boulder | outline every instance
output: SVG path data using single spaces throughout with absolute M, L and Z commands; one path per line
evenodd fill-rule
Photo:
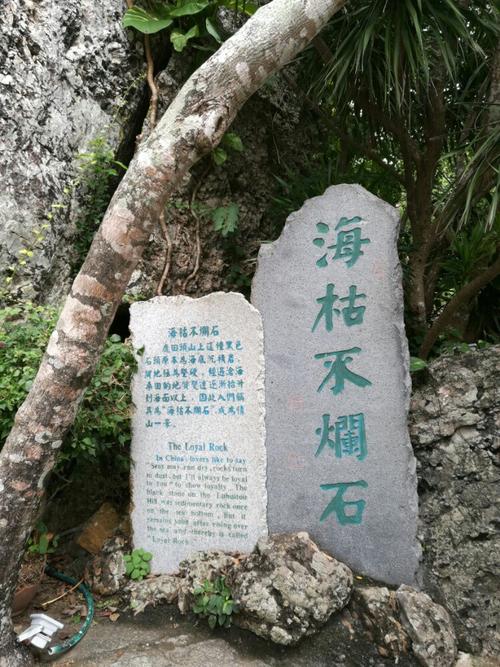
M 284 645 L 294 644 L 305 636 L 315 633 L 333 613 L 343 608 L 349 600 L 354 579 L 349 568 L 320 550 L 306 532 L 294 534 L 282 534 L 260 539 L 254 551 L 231 572 L 228 582 L 240 612 L 234 618 L 235 624 L 273 642 Z
M 398 660 L 400 656 L 408 653 L 410 646 L 410 640 L 407 633 L 401 623 L 399 616 L 398 606 L 395 592 L 383 586 L 355 587 L 349 607 L 358 614 L 369 638 L 381 648 L 380 653 Z
M 225 553 L 221 551 L 212 551 L 208 552 L 198 552 L 181 562 L 179 566 L 179 580 L 178 603 L 179 610 L 184 614 L 191 610 L 194 600 L 194 590 L 202 586 L 204 581 L 212 581 L 221 576 L 227 576 L 231 569 L 238 565 L 239 561 L 237 556 Z
M 177 576 L 166 574 L 146 578 L 141 581 L 131 581 L 126 588 L 126 592 L 129 596 L 129 606 L 136 614 L 144 611 L 147 606 L 155 606 L 160 603 L 171 604 L 175 602 L 178 596 L 181 581 Z
M 498 454 L 500 446 L 500 345 L 468 353 L 441 357 L 432 362 L 421 378 L 415 377 L 410 416 L 410 434 L 416 457 L 419 481 L 420 539 L 424 546 L 421 573 L 422 588 L 449 610 L 455 628 L 460 649 L 473 654 L 500 655 L 500 639 L 495 626 L 500 613 L 500 597 L 498 593 L 500 538 L 496 525 L 500 509 L 500 485 L 498 481 Z
M 443 607 L 433 602 L 427 594 L 415 590 L 408 586 L 404 585 L 399 587 L 396 594 L 400 615 L 400 619 L 412 642 L 412 650 L 419 661 L 424 667 L 450 667 L 454 665 L 457 654 L 457 648 L 455 635 L 449 614 Z
M 42 294 L 46 299 L 49 286 L 53 288 L 55 298 L 66 291 L 69 279 L 68 258 L 74 241 L 77 201 L 68 201 L 67 193 L 75 176 L 78 154 L 91 150 L 91 141 L 103 137 L 111 151 L 124 159 L 135 134 L 134 129 L 138 114 L 143 113 L 145 90 L 144 75 L 145 67 L 141 41 L 136 39 L 133 32 L 124 29 L 121 22 L 125 4 L 116 0 L 66 0 L 62 3 L 45 0 L 3 0 L 0 4 L 0 175 L 3 184 L 0 193 L 0 268 L 15 266 L 20 272 L 13 284 L 26 298 Z M 19 252 L 24 249 L 34 253 L 23 267 L 18 266 Z
M 118 535 L 107 540 L 102 547 L 101 552 L 92 559 L 88 564 L 85 571 L 85 580 L 88 584 L 93 592 L 99 595 L 113 595 L 121 591 L 125 586 L 128 581 L 124 556 L 128 549 L 127 538 Z

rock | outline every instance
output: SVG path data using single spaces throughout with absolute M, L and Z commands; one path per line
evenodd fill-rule
M 351 593 L 353 580 L 351 569 L 318 549 L 307 533 L 283 534 L 260 539 L 254 551 L 231 572 L 228 581 L 234 598 L 240 610 L 234 618 L 235 624 L 273 642 L 284 645 L 294 644 L 304 637 L 314 633 L 327 621 L 331 614 L 345 607 Z
M 118 593 L 125 585 L 128 581 L 124 556 L 128 549 L 127 539 L 118 535 L 105 542 L 100 554 L 94 557 L 87 566 L 85 572 L 85 579 L 94 593 L 101 595 L 112 595 Z
M 181 562 L 179 568 L 179 588 L 178 605 L 179 609 L 182 613 L 186 613 L 191 610 L 194 599 L 193 593 L 195 589 L 203 585 L 204 580 L 213 581 L 220 576 L 227 576 L 232 569 L 237 566 L 239 561 L 237 557 L 220 551 L 212 551 L 195 553 Z
M 322 195 L 307 200 L 300 209 L 290 215 L 280 237 L 273 243 L 261 245 L 252 290 L 252 301 L 262 314 L 266 363 L 266 445 L 268 453 L 268 521 L 270 533 L 307 530 L 321 547 L 365 576 L 394 585 L 414 583 L 421 550 L 416 537 L 418 517 L 416 463 L 409 437 L 407 419 L 410 396 L 409 353 L 404 329 L 402 277 L 397 248 L 399 221 L 398 211 L 357 184 L 342 184 L 328 187 Z
M 403 585 L 395 592 L 400 611 L 400 618 L 412 642 L 412 651 L 424 667 L 452 667 L 455 661 L 457 650 L 455 635 L 449 614 L 443 607 L 433 602 L 427 594 L 415 590 L 407 586 Z
M 500 663 L 500 656 L 495 657 L 497 658 L 482 656 L 475 656 L 465 653 L 459 652 L 457 661 L 453 667 L 499 667 Z
M 418 463 L 420 514 L 420 539 L 424 546 L 421 576 L 423 588 L 438 602 L 444 605 L 450 612 L 461 650 L 473 654 L 500 655 L 500 639 L 495 627 L 500 614 L 500 598 L 498 590 L 500 540 L 496 523 L 500 510 L 500 486 L 498 482 L 498 455 L 500 444 L 500 345 L 459 355 L 440 357 L 431 363 L 422 380 L 416 376 L 410 416 L 410 433 Z
M 397 659 L 408 652 L 410 645 L 410 641 L 407 633 L 400 622 L 395 592 L 385 587 L 370 586 L 361 588 L 355 587 L 349 607 L 358 613 L 369 637 L 378 645 L 383 647 L 387 655 Z
M 129 603 L 135 614 L 143 612 L 146 607 L 150 605 L 154 606 L 159 603 L 172 604 L 177 598 L 181 580 L 173 575 L 160 575 L 147 578 L 141 581 L 131 581 L 125 590 L 130 596 Z
M 76 542 L 85 550 L 95 555 L 99 553 L 105 541 L 112 536 L 113 533 L 120 523 L 120 517 L 113 506 L 109 503 L 104 503 L 85 525 L 83 530 Z
M 18 252 L 23 248 L 34 251 L 34 255 L 20 271 L 18 286 L 25 296 L 34 296 L 43 290 L 46 298 L 48 280 L 58 295 L 64 292 L 68 278 L 68 256 L 76 230 L 67 222 L 75 216 L 66 205 L 56 211 L 51 205 L 61 203 L 65 190 L 73 180 L 77 155 L 88 150 L 91 140 L 104 136 L 113 152 L 120 152 L 130 137 L 144 94 L 144 62 L 141 45 L 121 24 L 124 6 L 115 0 L 66 0 L 63 4 L 47 0 L 3 0 L 0 9 L 0 61 L 4 74 L 0 87 L 0 170 L 2 189 L 0 193 L 0 266 L 17 265 Z M 44 224 L 49 225 L 42 233 L 43 239 L 37 242 L 35 230 Z

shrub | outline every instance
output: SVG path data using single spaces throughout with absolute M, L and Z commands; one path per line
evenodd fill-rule
M 103 353 L 93 378 L 83 397 L 76 419 L 61 449 L 59 460 L 59 466 L 81 458 L 96 459 L 113 457 L 113 463 L 124 470 L 128 467 L 128 446 L 130 442 L 130 428 L 129 424 L 131 400 L 130 382 L 135 360 L 129 344 L 122 342 L 119 336 L 114 335 L 107 340 Z M 57 321 L 57 310 L 50 306 L 37 306 L 28 301 L 0 310 L 0 393 L 2 397 L 0 404 L 0 447 L 11 429 L 16 411 L 23 401 L 32 384 L 50 335 Z
M 236 606 L 229 589 L 225 582 L 225 577 L 219 577 L 213 582 L 206 579 L 202 585 L 194 590 L 194 599 L 193 612 L 208 619 L 209 628 L 213 629 L 218 625 L 225 628 L 231 627 L 231 614 L 236 611 Z

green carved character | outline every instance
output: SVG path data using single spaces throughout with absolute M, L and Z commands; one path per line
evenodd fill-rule
M 365 430 L 364 413 L 340 416 L 333 425 L 330 424 L 331 418 L 329 413 L 322 416 L 322 426 L 316 429 L 316 434 L 321 438 L 315 456 L 317 457 L 324 449 L 327 445 L 334 453 L 336 458 L 341 458 L 349 456 L 354 456 L 360 461 L 365 460 L 367 453 L 367 446 Z
M 363 480 L 353 482 L 346 482 L 320 485 L 321 490 L 327 491 L 336 490 L 336 493 L 323 512 L 320 518 L 320 522 L 324 521 L 333 513 L 335 513 L 338 523 L 342 525 L 352 524 L 357 525 L 361 524 L 364 510 L 366 505 L 366 501 L 362 499 L 351 501 L 344 500 L 344 495 L 350 487 L 355 487 L 368 488 L 367 482 Z M 347 514 L 346 509 L 352 509 L 355 511 Z
M 344 390 L 346 380 L 360 387 L 370 386 L 372 383 L 367 379 L 351 371 L 347 366 L 353 359 L 352 354 L 358 354 L 362 349 L 358 347 L 354 347 L 346 350 L 344 350 L 320 353 L 315 355 L 315 359 L 325 359 L 323 365 L 329 371 L 317 390 L 318 394 L 332 378 L 334 382 L 330 389 L 335 396 Z
M 338 316 L 342 313 L 342 316 L 346 325 L 350 326 L 362 324 L 366 306 L 356 305 L 356 300 L 361 299 L 366 299 L 366 294 L 358 294 L 356 285 L 349 286 L 349 294 L 341 299 L 334 291 L 335 285 L 331 283 L 327 284 L 325 296 L 317 298 L 316 301 L 321 307 L 312 328 L 313 333 L 322 319 L 324 318 L 325 322 L 325 327 L 328 332 L 332 331 L 333 327 L 333 318 L 334 314 Z M 335 308 L 334 305 L 337 300 L 346 304 L 344 308 Z
M 344 260 L 348 268 L 352 267 L 363 253 L 362 246 L 371 242 L 369 238 L 362 238 L 362 232 L 361 227 L 357 227 L 347 230 L 338 230 L 342 227 L 361 222 L 362 218 L 358 216 L 349 219 L 344 217 L 341 218 L 335 228 L 338 233 L 336 243 L 326 247 L 329 250 L 335 250 L 331 260 Z M 322 235 L 329 234 L 330 226 L 320 221 L 316 226 L 318 233 Z M 320 268 L 325 268 L 328 264 L 328 253 L 324 253 L 315 263 Z M 313 244 L 320 248 L 324 247 L 326 240 L 321 236 L 313 238 Z

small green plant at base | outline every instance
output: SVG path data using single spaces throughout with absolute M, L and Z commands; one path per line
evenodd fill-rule
M 49 532 L 46 526 L 40 521 L 28 541 L 28 548 L 27 550 L 29 554 L 37 554 L 43 556 L 54 552 L 58 544 L 58 537 Z
M 227 206 L 215 208 L 211 212 L 210 216 L 214 224 L 214 230 L 219 232 L 224 237 L 235 232 L 237 228 L 239 220 L 239 206 L 233 202 Z
M 428 365 L 426 361 L 418 357 L 416 357 L 412 356 L 411 358 L 410 356 L 410 371 L 411 373 L 419 371 L 425 369 Z
M 126 567 L 126 573 L 133 581 L 140 581 L 151 572 L 151 567 L 150 562 L 152 558 L 152 554 L 141 548 L 133 550 L 130 554 L 124 556 Z
M 213 581 L 205 580 L 202 585 L 194 590 L 194 594 L 195 600 L 192 609 L 194 613 L 203 617 L 207 618 L 209 626 L 212 630 L 218 625 L 227 629 L 231 624 L 231 616 L 236 610 L 236 606 L 229 589 L 225 582 L 225 577 L 221 576 Z

